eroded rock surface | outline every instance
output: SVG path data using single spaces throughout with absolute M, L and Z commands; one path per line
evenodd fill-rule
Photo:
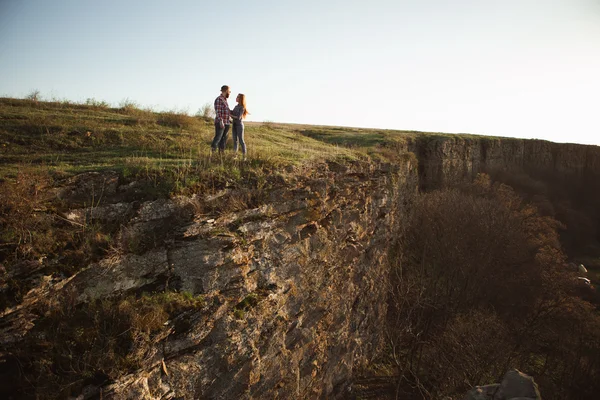
M 308 398 L 343 397 L 353 369 L 370 361 L 381 347 L 386 305 L 388 274 L 388 251 L 408 200 L 417 190 L 417 166 L 407 162 L 398 166 L 355 163 L 341 167 L 336 164 L 330 169 L 324 165 L 292 186 L 279 186 L 268 193 L 265 203 L 256 209 L 199 216 L 194 213 L 194 198 L 179 198 L 134 204 L 122 202 L 73 210 L 65 217 L 80 224 L 90 220 L 123 223 L 119 235 L 123 250 L 83 268 L 67 280 L 47 283 L 44 294 L 70 293 L 75 304 L 122 297 L 132 293 L 169 290 L 204 296 L 206 306 L 186 313 L 164 323 L 171 327 L 170 334 L 158 344 L 142 368 L 107 385 L 88 385 L 78 398 L 131 399 L 191 399 Z M 14 328 L 25 320 L 27 306 L 8 312 L 4 321 Z M 18 336 L 5 335 L 6 340 L 19 340 Z M 206 201 L 220 201 L 221 195 Z M 235 196 L 232 190 L 222 196 Z
M 292 183 L 283 180 L 268 193 L 259 207 L 236 212 L 223 211 L 222 205 L 239 195 L 231 186 L 215 193 L 156 200 L 143 198 L 143 184 L 120 182 L 116 172 L 82 174 L 64 182 L 55 195 L 73 207 L 63 218 L 68 222 L 85 226 L 91 222 L 118 226 L 118 250 L 89 265 L 81 265 L 72 276 L 44 274 L 49 263 L 61 260 L 29 260 L 5 273 L 10 280 L 27 279 L 33 282 L 20 303 L 5 310 L 0 325 L 0 349 L 4 355 L 35 327 L 37 315 L 31 308 L 46 297 L 68 294 L 75 304 L 158 291 L 176 291 L 204 297 L 206 305 L 164 322 L 170 333 L 157 344 L 142 367 L 114 381 L 87 386 L 78 398 L 129 399 L 153 399 L 346 398 L 346 387 L 354 369 L 370 362 L 381 348 L 386 306 L 389 249 L 409 201 L 419 187 L 427 189 L 453 184 L 492 169 L 546 173 L 568 179 L 594 202 L 600 169 L 600 151 L 594 146 L 560 145 L 546 142 L 509 139 L 468 139 L 453 137 L 446 140 L 420 141 L 406 147 L 418 156 L 394 165 L 368 162 L 328 163 L 298 173 Z M 512 392 L 505 384 L 476 387 L 472 398 L 538 398 L 537 390 Z

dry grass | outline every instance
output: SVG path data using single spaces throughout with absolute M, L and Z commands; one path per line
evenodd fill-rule
M 31 333 L 14 350 L 14 356 L 19 358 L 22 367 L 29 371 L 28 380 L 20 377 L 13 382 L 15 392 L 25 397 L 34 396 L 41 399 L 62 398 L 78 394 L 85 385 L 92 383 L 101 384 L 151 363 L 156 352 L 156 344 L 166 338 L 173 331 L 167 321 L 188 310 L 201 310 L 204 306 L 204 299 L 185 293 L 169 292 L 145 294 L 138 298 L 132 296 L 122 299 L 105 300 L 79 305 L 75 303 L 76 294 L 67 292 L 58 297 L 47 300 L 37 311 L 44 315 Z
M 159 125 L 176 128 L 185 129 L 189 129 L 194 127 L 196 123 L 196 119 L 190 116 L 183 112 L 182 111 L 171 111 L 158 113 L 157 122 Z
M 101 107 L 96 100 L 90 100 L 91 105 L 42 102 L 34 104 L 30 101 L 13 99 L 0 99 L 0 115 L 6 123 L 0 130 L 1 151 L 7 161 L 0 166 L 0 176 L 13 173 L 23 163 L 46 168 L 58 168 L 70 173 L 86 170 L 102 169 L 107 166 L 118 169 L 125 167 L 124 160 L 132 158 L 145 158 L 147 162 L 137 162 L 141 167 L 151 169 L 156 166 L 191 164 L 207 165 L 210 145 L 214 132 L 212 121 L 201 117 L 191 117 L 185 113 L 174 111 L 157 113 L 149 110 L 142 110 L 133 102 L 125 99 L 117 109 Z M 250 168 L 259 168 L 263 165 L 278 168 L 285 165 L 335 158 L 355 158 L 363 155 L 338 145 L 311 138 L 292 126 L 267 127 L 258 125 L 247 125 L 246 138 L 249 150 L 249 158 L 257 161 Z

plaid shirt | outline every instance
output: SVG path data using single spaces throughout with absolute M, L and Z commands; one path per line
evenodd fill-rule
M 221 95 L 215 99 L 214 106 L 216 115 L 215 120 L 217 121 L 222 120 L 226 126 L 230 124 L 230 119 L 231 113 L 226 98 Z

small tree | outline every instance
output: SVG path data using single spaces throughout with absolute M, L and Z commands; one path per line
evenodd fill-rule
M 196 114 L 196 116 L 206 118 L 214 118 L 215 116 L 215 112 L 213 106 L 210 102 L 207 102 L 200 108 Z
M 32 90 L 29 94 L 25 96 L 25 99 L 35 102 L 38 102 L 41 98 L 41 94 L 40 90 L 36 89 L 34 90 Z
M 488 176 L 480 174 L 474 183 L 460 188 L 446 189 L 423 194 L 413 204 L 398 241 L 398 256 L 393 267 L 388 337 L 392 348 L 391 355 L 399 377 L 418 381 L 433 399 L 465 392 L 471 386 L 492 381 L 511 365 L 555 377 L 558 387 L 571 387 L 576 378 L 566 381 L 559 372 L 578 370 L 579 376 L 586 373 L 586 382 L 593 382 L 598 373 L 594 366 L 580 372 L 589 362 L 581 357 L 577 346 L 566 348 L 560 356 L 560 362 L 552 364 L 562 337 L 574 338 L 574 333 L 562 333 L 575 326 L 574 332 L 582 332 L 583 328 L 577 320 L 561 317 L 561 313 L 571 317 L 575 309 L 586 309 L 578 298 L 566 296 L 574 282 L 562 266 L 566 259 L 560 247 L 557 229 L 559 224 L 550 217 L 541 216 L 536 208 L 525 202 L 509 186 L 492 183 Z M 581 312 L 591 319 L 595 315 Z M 595 354 L 596 350 L 592 349 L 587 354 Z M 573 343 L 584 346 L 573 339 Z

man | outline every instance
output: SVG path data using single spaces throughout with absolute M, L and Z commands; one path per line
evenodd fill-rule
M 215 118 L 215 136 L 211 145 L 211 151 L 214 152 L 218 148 L 221 153 L 224 151 L 227 140 L 227 135 L 230 127 L 231 111 L 228 106 L 227 99 L 231 93 L 229 86 L 225 85 L 221 87 L 221 95 L 215 99 L 214 106 L 216 115 Z

